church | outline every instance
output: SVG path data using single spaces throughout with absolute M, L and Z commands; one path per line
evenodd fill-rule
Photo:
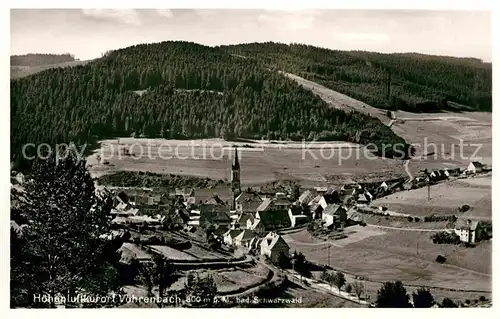
M 230 178 L 232 197 L 232 209 L 235 209 L 235 202 L 236 198 L 241 192 L 240 171 L 240 167 L 237 148 L 236 147 L 234 148 L 235 152 L 231 168 L 231 178 Z

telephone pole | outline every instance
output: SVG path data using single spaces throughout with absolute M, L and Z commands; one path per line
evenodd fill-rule
M 328 266 L 331 267 L 330 264 L 330 245 L 328 242 Z

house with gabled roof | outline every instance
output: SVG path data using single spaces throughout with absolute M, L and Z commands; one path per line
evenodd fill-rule
M 251 229 L 258 233 L 262 233 L 264 231 L 274 230 L 283 228 L 287 228 L 291 227 L 291 221 L 287 210 L 278 209 L 275 210 L 260 211 L 256 213 L 254 222 L 250 229 Z
M 233 246 L 234 242 L 234 238 L 242 232 L 242 230 L 240 229 L 231 229 L 226 232 L 222 236 L 224 244 L 225 244 L 228 246 Z
M 294 227 L 305 224 L 309 221 L 309 217 L 307 215 L 303 214 L 302 208 L 297 206 L 292 206 L 288 211 L 289 216 L 291 223 L 291 227 Z
M 273 209 L 274 209 L 273 204 L 273 202 L 271 198 L 264 198 L 262 202 L 257 208 L 256 210 L 257 212 L 262 211 L 267 211 Z
M 235 204 L 236 210 L 240 212 L 241 213 L 255 213 L 260 205 L 263 201 L 263 199 L 256 193 L 245 191 L 244 191 L 238 195 L 235 200 Z
M 367 205 L 371 202 L 373 197 L 370 193 L 366 191 L 366 192 L 360 194 L 357 199 L 357 203 L 363 205 Z
M 218 225 L 222 227 L 228 227 L 232 221 L 230 217 L 230 211 L 228 207 L 223 205 L 201 204 L 199 209 L 200 213 L 200 220 L 199 225 L 202 226 L 206 225 L 207 223 L 210 224 Z
M 300 204 L 301 205 L 307 204 L 315 197 L 313 192 L 310 190 L 306 190 L 300 195 L 298 201 Z
M 476 230 L 478 225 L 478 221 L 475 221 L 459 219 L 456 223 L 454 231 L 460 238 L 460 241 L 468 243 L 474 243 L 476 240 Z
M 257 236 L 255 232 L 251 230 L 246 229 L 244 230 L 243 230 L 235 237 L 233 241 L 233 245 L 237 247 L 249 247 L 251 240 Z
M 484 168 L 484 165 L 481 163 L 476 161 L 472 161 L 468 166 L 465 171 L 466 174 L 474 174 L 482 172 Z
M 283 237 L 275 233 L 271 232 L 262 239 L 260 243 L 260 247 L 261 255 L 267 256 L 273 263 L 277 263 L 280 255 L 283 254 L 287 257 L 289 256 L 289 252 L 290 248 L 289 246 L 283 238 Z
M 240 213 L 240 214 L 235 222 L 236 228 L 245 229 L 249 228 L 248 227 L 248 223 L 249 221 L 251 226 L 252 225 L 255 219 L 253 214 L 249 212 L 243 212 L 245 213 Z
M 347 212 L 346 208 L 341 206 L 337 204 L 329 204 L 324 210 L 322 214 L 322 218 L 325 227 L 329 227 L 333 225 L 335 227 L 341 226 L 344 225 L 347 220 Z
M 308 203 L 309 209 L 312 214 L 314 219 L 320 219 L 323 210 L 323 206 L 319 203 L 322 198 L 322 195 L 318 195 L 314 198 Z

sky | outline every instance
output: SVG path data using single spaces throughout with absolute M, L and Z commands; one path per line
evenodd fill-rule
M 176 40 L 190 41 L 208 45 L 216 45 L 272 41 L 286 43 L 301 43 L 339 50 L 362 50 L 388 53 L 395 52 L 416 52 L 429 54 L 479 58 L 491 63 L 492 55 L 491 13 L 484 11 L 378 10 L 305 10 L 178 9 L 12 9 L 11 14 L 11 54 L 40 53 L 71 53 L 82 60 L 100 57 L 103 52 L 137 44 Z

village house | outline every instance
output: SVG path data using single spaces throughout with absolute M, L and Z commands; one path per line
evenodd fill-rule
M 233 230 L 228 230 L 227 232 L 223 234 L 223 243 L 228 246 L 233 246 L 235 237 L 241 233 L 243 231 L 239 229 L 231 229 Z
M 323 207 L 320 203 L 320 200 L 324 197 L 321 195 L 317 195 L 316 197 L 311 200 L 308 204 L 309 208 L 309 210 L 313 216 L 313 219 L 321 219 L 322 211 L 323 211 Z
M 254 216 L 252 213 L 248 212 L 243 212 L 245 213 L 240 213 L 240 214 L 235 222 L 234 228 L 245 229 L 247 229 L 249 224 L 251 226 L 254 222 Z
M 306 190 L 300 195 L 298 201 L 300 205 L 306 205 L 315 197 L 314 193 L 310 190 Z
M 275 197 L 272 200 L 272 205 L 277 209 L 283 210 L 282 209 L 286 210 L 292 206 L 293 204 L 287 197 L 284 193 L 276 193 Z
M 455 227 L 454 232 L 460 237 L 460 241 L 467 243 L 474 243 L 476 240 L 476 230 L 478 225 L 478 221 L 464 220 L 458 220 Z
M 260 211 L 256 213 L 254 223 L 248 228 L 256 232 L 261 234 L 266 231 L 274 230 L 283 228 L 287 228 L 291 227 L 291 222 L 290 218 L 288 214 L 288 210 L 278 209 L 272 210 Z
M 363 205 L 367 205 L 372 201 L 373 197 L 368 191 L 365 191 L 365 192 L 359 195 L 357 201 L 357 203 Z
M 325 227 L 329 227 L 332 226 L 336 228 L 345 226 L 345 224 L 347 220 L 347 210 L 343 207 L 337 204 L 329 204 L 324 210 L 322 215 L 322 219 Z
M 228 207 L 223 205 L 201 204 L 199 210 L 200 217 L 199 222 L 199 226 L 205 226 L 208 224 L 217 225 L 223 227 L 229 227 L 232 221 L 230 217 L 230 211 Z M 191 213 L 196 212 L 195 210 Z
M 233 240 L 233 245 L 236 247 L 249 247 L 251 240 L 257 236 L 252 230 L 245 229 L 240 232 Z
M 301 207 L 294 206 L 290 208 L 289 208 L 288 212 L 291 223 L 291 227 L 294 227 L 305 224 L 309 221 L 309 217 L 306 215 L 304 215 Z
M 476 161 L 474 161 L 470 163 L 464 172 L 467 174 L 475 174 L 483 172 L 484 166 L 482 163 Z
M 283 238 L 279 235 L 273 232 L 271 232 L 264 237 L 260 243 L 260 247 L 261 255 L 267 256 L 273 263 L 277 263 L 279 258 L 280 254 L 284 254 L 287 258 L 289 256 L 289 252 L 290 248 Z
M 252 192 L 243 191 L 235 200 L 235 206 L 237 211 L 241 213 L 255 213 L 260 205 L 261 205 L 263 201 L 261 197 L 257 194 Z

